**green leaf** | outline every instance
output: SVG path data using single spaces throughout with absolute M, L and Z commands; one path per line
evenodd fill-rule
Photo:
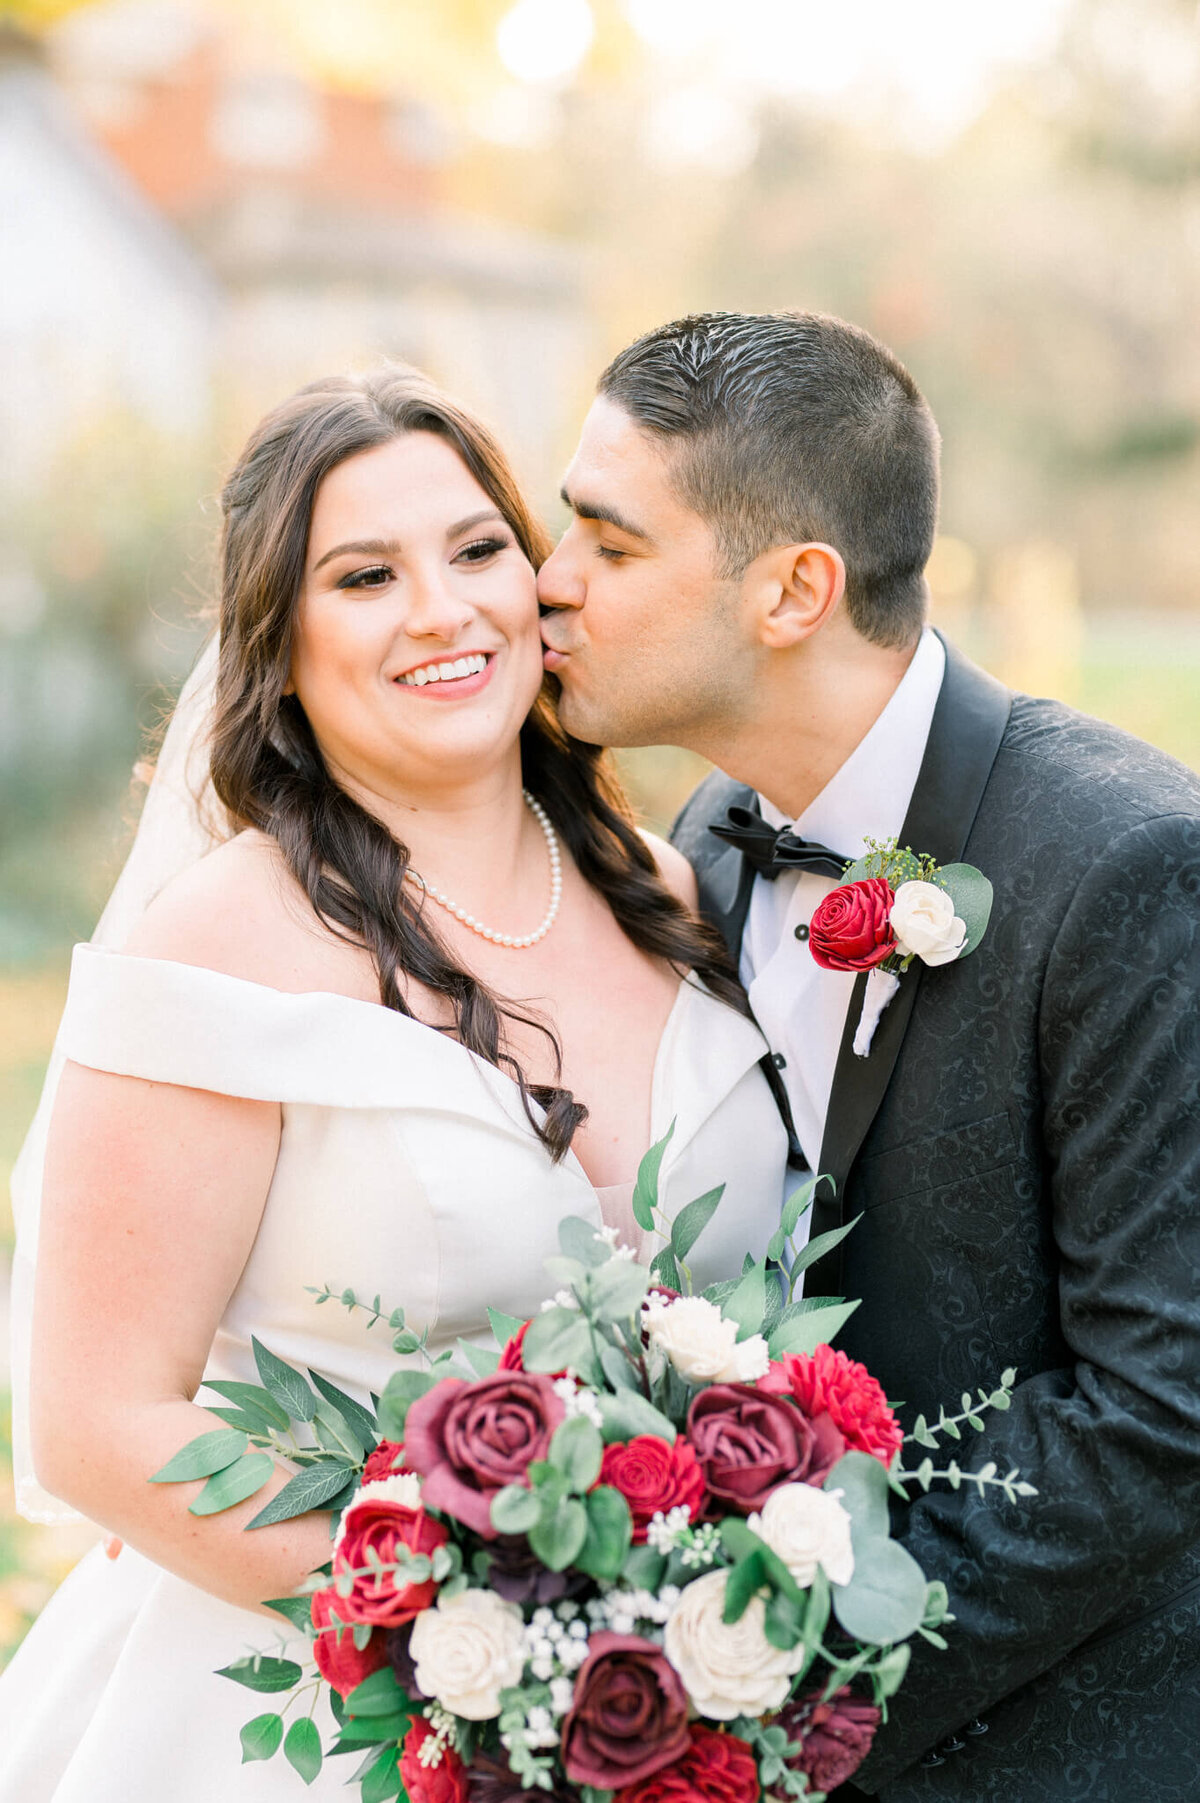
M 243 1764 L 268 1759 L 277 1751 L 283 1736 L 283 1719 L 278 1713 L 267 1713 L 256 1717 L 244 1725 L 240 1731 Z
M 290 1425 L 290 1417 L 274 1400 L 267 1391 L 256 1385 L 231 1381 L 205 1380 L 203 1387 L 217 1393 L 259 1419 L 259 1431 L 265 1432 L 271 1429 L 286 1431 Z
M 393 1746 L 385 1749 L 361 1779 L 361 1793 L 362 1803 L 388 1803 L 389 1799 L 400 1796 L 402 1787 L 399 1771 L 399 1749 Z
M 570 1368 L 581 1371 L 594 1364 L 590 1330 L 587 1321 L 577 1310 L 554 1308 L 540 1314 L 533 1319 L 523 1344 L 523 1356 L 526 1369 L 532 1372 L 553 1373 Z
M 249 1655 L 215 1673 L 256 1692 L 273 1693 L 291 1690 L 302 1677 L 302 1667 L 294 1661 L 263 1655 Z
M 198 1517 L 209 1516 L 241 1503 L 261 1489 L 275 1473 L 275 1462 L 269 1454 L 260 1451 L 245 1454 L 234 1463 L 210 1477 L 202 1490 L 189 1506 L 189 1512 Z
M 526 1534 L 539 1522 L 542 1512 L 542 1498 L 531 1489 L 518 1485 L 508 1485 L 497 1492 L 493 1498 L 490 1507 L 491 1524 L 498 1533 L 510 1535 Z
M 739 1331 L 737 1337 L 740 1342 L 760 1331 L 766 1310 L 766 1263 L 765 1259 L 751 1265 L 721 1307 L 724 1316 L 737 1322 Z
M 654 1227 L 654 1213 L 658 1199 L 658 1177 L 664 1153 L 673 1135 L 677 1123 L 673 1120 L 666 1134 L 647 1151 L 640 1163 L 632 1201 L 632 1209 L 636 1223 L 645 1231 L 652 1231 Z
M 385 1667 L 369 1675 L 343 1699 L 348 1717 L 377 1717 L 405 1711 L 408 1700 L 390 1667 Z
M 761 1551 L 755 1550 L 740 1560 L 729 1572 L 726 1586 L 723 1619 L 726 1623 L 735 1622 L 741 1618 L 752 1599 L 766 1584 L 765 1566 Z
M 782 1591 L 774 1591 L 766 1605 L 764 1621 L 765 1637 L 771 1645 L 782 1650 L 792 1650 L 803 1637 L 805 1613 L 804 1606 Z
M 819 1180 L 816 1176 L 809 1178 L 790 1195 L 784 1205 L 781 1214 L 781 1228 L 789 1240 L 794 1234 L 801 1217 L 811 1206 L 816 1185 Z
M 570 1491 L 581 1494 L 589 1490 L 599 1476 L 603 1454 L 603 1443 L 600 1432 L 585 1416 L 579 1415 L 562 1422 L 553 1435 L 549 1448 L 549 1460 L 562 1474 Z
M 355 1430 L 366 1441 L 375 1441 L 378 1431 L 376 1420 L 370 1411 L 320 1374 L 310 1369 L 308 1375 L 316 1390 L 324 1399 L 336 1407 Z
M 336 1405 L 322 1397 L 317 1403 L 313 1421 L 314 1434 L 319 1444 L 327 1450 L 342 1456 L 355 1465 L 361 1464 L 366 1456 L 363 1442 L 355 1428 Z
M 604 1265 L 613 1255 L 606 1242 L 599 1237 L 594 1223 L 577 1216 L 567 1216 L 559 1221 L 558 1232 L 559 1245 L 564 1256 L 574 1260 L 589 1268 Z
M 311 1595 L 303 1595 L 272 1599 L 264 1602 L 262 1606 L 273 1610 L 285 1617 L 292 1625 L 303 1631 L 311 1631 Z
M 830 1492 L 842 1491 L 841 1502 L 850 1518 L 856 1546 L 859 1539 L 885 1538 L 889 1530 L 889 1489 L 886 1471 L 879 1460 L 860 1451 L 852 1451 L 845 1454 L 830 1471 L 822 1488 Z
M 840 1226 L 813 1237 L 797 1254 L 790 1267 L 792 1272 L 802 1271 L 807 1269 L 844 1240 L 861 1219 L 860 1214 Z
M 340 1730 L 338 1744 L 330 1753 L 339 1752 L 343 1747 L 356 1751 L 365 1746 L 377 1746 L 382 1742 L 394 1742 L 403 1737 L 410 1723 L 409 1714 L 394 1713 L 388 1716 L 349 1718 Z
M 613 1259 L 590 1275 L 587 1287 L 587 1298 L 592 1312 L 603 1323 L 617 1323 L 627 1320 L 637 1313 L 645 1296 L 648 1282 L 648 1273 L 645 1267 L 626 1259 Z
M 967 930 L 967 938 L 963 949 L 959 954 L 960 959 L 970 954 L 981 942 L 989 922 L 993 903 L 993 885 L 981 872 L 969 865 L 958 863 L 942 867 L 938 873 L 938 884 L 945 889 L 953 901 L 955 914 L 962 919 Z
M 652 1435 L 674 1444 L 678 1432 L 671 1421 L 637 1392 L 624 1390 L 612 1395 L 601 1394 L 598 1398 L 603 1423 L 602 1436 L 606 1444 L 629 1440 L 640 1435 Z
M 877 1538 L 854 1539 L 855 1570 L 849 1585 L 832 1587 L 833 1612 L 845 1633 L 868 1644 L 884 1645 L 904 1640 L 921 1626 L 925 1609 L 926 1581 L 920 1567 L 907 1551 L 892 1540 Z
M 490 1325 L 498 1346 L 502 1348 L 510 1340 L 515 1338 L 524 1324 L 522 1319 L 488 1307 L 487 1312 Z
M 683 1287 L 682 1277 L 670 1247 L 666 1245 L 653 1258 L 649 1268 L 651 1281 L 680 1292 Z
M 587 1533 L 582 1549 L 575 1560 L 578 1568 L 599 1580 L 612 1581 L 621 1573 L 631 1546 L 632 1522 L 628 1505 L 621 1493 L 611 1486 L 601 1485 L 589 1492 L 585 1505 L 587 1513 Z
M 528 1535 L 531 1550 L 552 1571 L 562 1571 L 572 1564 L 581 1551 L 587 1536 L 588 1524 L 587 1512 L 583 1502 L 576 1498 L 567 1498 L 559 1504 L 549 1519 L 542 1520 Z
M 381 1396 L 378 1415 L 380 1431 L 389 1439 L 402 1440 L 406 1414 L 411 1403 L 434 1387 L 440 1379 L 431 1372 L 403 1369 L 392 1373 Z
M 667 1563 L 666 1557 L 645 1544 L 631 1546 L 622 1565 L 622 1575 L 632 1587 L 657 1592 L 662 1583 Z
M 256 1337 L 252 1336 L 252 1346 L 257 1367 L 264 1386 L 276 1402 L 288 1412 L 289 1418 L 306 1422 L 313 1420 L 317 1400 L 303 1377 L 266 1348 Z
M 778 1359 L 786 1353 L 810 1356 L 818 1345 L 830 1343 L 859 1306 L 859 1301 L 855 1300 L 809 1311 L 789 1319 L 785 1315 L 771 1332 L 768 1344 L 771 1359 Z
M 204 1433 L 190 1441 L 148 1480 L 153 1483 L 178 1482 L 208 1477 L 223 1470 L 241 1458 L 247 1448 L 247 1434 L 231 1428 L 223 1428 Z
M 679 1211 L 672 1225 L 670 1241 L 672 1252 L 677 1260 L 684 1262 L 703 1231 L 713 1217 L 724 1193 L 725 1185 L 721 1184 L 692 1201 Z
M 543 1266 L 556 1292 L 565 1290 L 580 1293 L 589 1269 L 578 1260 L 564 1257 L 560 1255 L 554 1255 L 543 1259 Z
M 493 1348 L 479 1347 L 460 1337 L 457 1342 L 458 1349 L 478 1377 L 485 1377 L 494 1374 L 499 1365 L 500 1353 Z
M 247 1525 L 250 1530 L 288 1520 L 329 1503 L 346 1487 L 350 1470 L 343 1462 L 330 1460 L 309 1466 L 295 1475 Z
M 247 1410 L 231 1407 L 226 1408 L 207 1404 L 201 1404 L 207 1412 L 244 1434 L 261 1438 L 274 1431 L 263 1423 L 262 1419 L 251 1415 Z
M 312 1783 L 320 1771 L 322 1763 L 322 1752 L 319 1732 L 310 1718 L 302 1717 L 294 1720 L 288 1731 L 284 1744 L 284 1755 L 308 1786 Z
M 602 1343 L 599 1352 L 600 1363 L 604 1375 L 613 1389 L 628 1390 L 636 1390 L 638 1381 L 635 1369 L 626 1355 L 619 1347 L 608 1343 Z
M 875 1674 L 882 1696 L 887 1697 L 894 1695 L 904 1680 L 911 1657 L 911 1649 L 907 1644 L 891 1648 L 875 1665 Z M 930 1636 L 927 1631 L 921 1630 L 936 1644 L 940 1642 L 941 1650 L 945 1650 L 946 1644 L 938 1634 Z

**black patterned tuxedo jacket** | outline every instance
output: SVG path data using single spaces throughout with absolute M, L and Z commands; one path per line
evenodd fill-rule
M 893 1803 L 1048 1803 L 1200 1799 L 1200 781 L 1141 742 L 1053 702 L 1013 695 L 948 646 L 947 672 L 901 845 L 982 869 L 996 890 L 984 943 L 960 964 L 909 969 L 864 1061 L 850 1051 L 864 977 L 849 1007 L 820 1161 L 838 1187 L 814 1208 L 813 1233 L 860 1216 L 841 1248 L 806 1276 L 807 1293 L 862 1298 L 838 1344 L 870 1366 L 910 1421 L 1017 1366 L 1015 1404 L 956 1452 L 971 1466 L 1019 1467 L 1040 1494 L 1019 1504 L 943 1488 L 903 1509 L 899 1535 L 927 1572 L 947 1582 L 954 1616 L 944 1654 L 918 1641 L 908 1679 L 854 1784 Z M 742 856 L 706 830 L 750 792 L 717 772 L 690 799 L 673 834 L 698 871 L 703 906 L 738 951 L 753 877 Z

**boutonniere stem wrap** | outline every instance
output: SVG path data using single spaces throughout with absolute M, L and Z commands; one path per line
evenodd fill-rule
M 900 979 L 916 958 L 933 968 L 959 960 L 978 947 L 989 921 L 993 896 L 991 883 L 974 867 L 960 863 L 939 867 L 932 858 L 899 848 L 895 840 L 879 843 L 867 839 L 867 854 L 846 868 L 845 882 L 824 899 L 811 918 L 809 944 L 813 956 L 824 969 L 867 973 L 867 982 L 852 1048 L 858 1057 L 868 1056 L 879 1019 L 900 988 Z

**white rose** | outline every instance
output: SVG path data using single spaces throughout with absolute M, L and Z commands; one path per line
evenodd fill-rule
M 466 1719 L 480 1721 L 494 1718 L 500 1712 L 500 1691 L 520 1682 L 524 1662 L 522 1613 L 519 1607 L 486 1590 L 468 1589 L 449 1598 L 439 1595 L 436 1605 L 416 1616 L 410 1643 L 418 1688 L 447 1710 Z
M 698 1714 L 716 1720 L 731 1720 L 740 1715 L 757 1716 L 778 1709 L 786 1699 L 792 1678 L 805 1658 L 803 1643 L 787 1652 L 771 1645 L 764 1633 L 765 1604 L 762 1597 L 754 1597 L 739 1621 L 730 1624 L 723 1621 L 727 1572 L 713 1571 L 686 1585 L 665 1626 L 664 1647 L 668 1660 L 680 1675 Z
M 665 1355 L 677 1373 L 690 1383 L 751 1382 L 767 1373 L 770 1361 L 766 1341 L 758 1334 L 737 1343 L 738 1324 L 724 1317 L 718 1306 L 701 1297 L 682 1297 L 666 1304 L 654 1304 L 646 1311 L 645 1326 L 652 1349 Z
M 910 881 L 902 884 L 896 891 L 890 915 L 890 921 L 902 955 L 916 954 L 928 965 L 937 966 L 953 961 L 962 953 L 968 931 L 963 920 L 955 915 L 953 900 L 946 891 L 929 882 Z
M 799 1586 L 806 1588 L 812 1583 L 819 1565 L 833 1584 L 849 1584 L 854 1568 L 850 1517 L 835 1494 L 801 1483 L 783 1484 L 769 1496 L 761 1512 L 750 1516 L 747 1525 L 784 1561 Z

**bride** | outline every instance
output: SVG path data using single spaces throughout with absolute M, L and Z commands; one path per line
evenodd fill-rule
M 40 1181 L 36 1146 L 24 1161 L 20 1271 L 38 1254 L 27 1423 L 34 1473 L 19 1474 L 25 1507 L 65 1502 L 127 1543 L 115 1563 L 96 1550 L 70 1575 L 0 1681 L 0 1799 L 5 1803 L 292 1798 L 300 1782 L 284 1764 L 238 1766 L 247 1695 L 213 1672 L 286 1631 L 261 1601 L 286 1595 L 329 1556 L 329 1516 L 317 1513 L 248 1534 L 244 1528 L 273 1490 L 212 1518 L 187 1513 L 199 1486 L 147 1482 L 183 1443 L 216 1424 L 198 1394 L 207 1379 L 256 1381 L 250 1337 L 365 1399 L 395 1364 L 389 1346 L 336 1306 L 316 1308 L 307 1285 L 384 1292 L 437 1352 L 460 1336 L 486 1336 L 488 1304 L 523 1318 L 538 1307 L 560 1217 L 572 1213 L 636 1237 L 629 1200 L 640 1153 L 675 1122 L 660 1181 L 667 1214 L 722 1179 L 727 1197 L 695 1254 L 698 1283 L 731 1273 L 778 1225 L 787 1138 L 759 1063 L 766 1050 L 717 942 L 693 916 L 693 874 L 676 852 L 636 831 L 598 752 L 563 735 L 544 684 L 534 573 L 547 545 L 485 429 L 413 372 L 396 368 L 304 388 L 259 425 L 225 488 L 218 669 L 211 692 L 202 673 L 175 723 L 104 938 L 76 950 L 56 1069 L 61 1068 Z M 179 771 L 195 764 L 202 725 L 207 793 L 180 803 Z M 348 1775 L 326 1765 L 313 1792 L 331 1797 Z M 213 847 L 200 826 L 216 797 Z

